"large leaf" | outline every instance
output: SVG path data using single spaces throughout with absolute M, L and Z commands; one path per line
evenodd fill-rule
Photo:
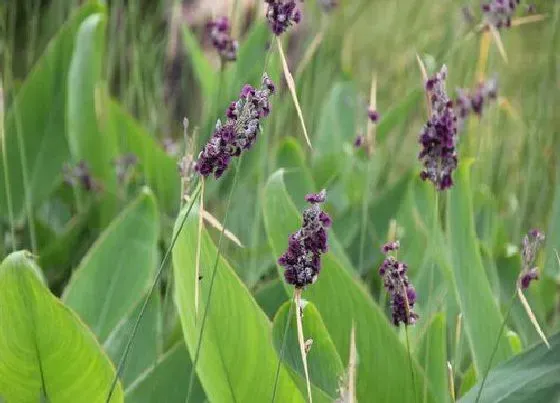
M 79 314 L 99 338 L 102 342 L 122 318 L 130 312 L 145 293 L 151 282 L 156 265 L 157 240 L 159 231 L 157 208 L 154 197 L 149 190 L 143 190 L 141 194 L 111 223 L 88 252 L 73 275 L 63 295 L 63 300 Z
M 158 356 L 161 331 L 161 304 L 159 294 L 154 293 L 148 302 L 141 321 L 138 326 L 133 343 L 128 353 L 121 375 L 121 380 L 126 388 L 143 372 L 153 365 Z M 120 360 L 126 349 L 127 344 L 146 298 L 143 296 L 133 311 L 126 317 L 122 319 L 107 338 L 103 347 L 116 366 L 118 365 Z
M 179 206 L 180 198 L 180 180 L 176 161 L 166 153 L 157 143 L 152 135 L 146 130 L 115 100 L 107 99 L 109 106 L 109 123 L 114 136 L 119 139 L 121 153 L 133 153 L 138 159 L 139 166 L 146 182 L 153 190 L 162 208 L 170 212 L 175 212 Z
M 199 378 L 210 401 L 222 402 L 269 401 L 272 396 L 275 375 L 278 359 L 270 340 L 271 324 L 226 260 L 220 257 L 214 282 L 211 301 L 206 321 L 199 360 L 196 368 Z M 173 262 L 175 282 L 175 301 L 181 319 L 185 341 L 191 356 L 194 360 L 203 314 L 206 306 L 217 249 L 206 231 L 202 233 L 200 258 L 201 280 L 195 279 L 195 268 L 198 228 L 198 209 L 195 205 L 184 226 L 177 240 L 173 253 Z M 276 396 L 277 401 L 303 401 L 302 397 L 285 369 L 281 367 Z M 200 281 L 200 302 L 198 314 L 194 312 L 194 293 L 195 281 Z M 182 219 L 185 209 L 176 221 L 176 231 Z
M 310 302 L 305 305 L 303 312 L 303 332 L 305 340 L 311 339 L 313 343 L 307 355 L 307 363 L 311 383 L 332 399 L 336 398 L 339 394 L 337 390 L 344 370 L 341 360 L 331 339 L 315 306 Z M 301 384 L 302 393 L 306 393 L 305 376 L 297 334 L 295 310 L 293 300 L 283 304 L 276 315 L 273 322 L 273 342 L 279 356 L 284 345 L 283 359 L 287 366 L 296 372 Z M 286 325 L 288 325 L 287 334 Z
M 69 155 L 66 139 L 66 94 L 68 71 L 77 31 L 82 21 L 91 14 L 104 9 L 96 3 L 91 2 L 79 9 L 70 21 L 66 23 L 52 41 L 19 90 L 6 116 L 5 127 L 5 136 L 10 190 L 13 210 L 17 221 L 22 219 L 24 210 L 25 185 L 23 169 L 27 172 L 29 196 L 32 206 L 36 206 L 46 199 L 57 184 L 57 178 L 61 177 L 62 167 Z M 0 176 L 0 214 L 7 215 L 6 185 L 3 172 Z M 22 149 L 18 143 L 18 133 L 21 138 L 25 156 L 26 165 L 22 167 Z
M 187 395 L 190 374 L 192 369 L 192 364 L 184 343 L 181 341 L 175 345 L 160 358 L 154 366 L 149 369 L 136 379 L 134 383 L 127 388 L 125 393 L 126 401 L 132 403 L 151 403 L 155 402 L 178 403 L 184 403 Z M 204 393 L 198 381 L 196 381 L 191 396 L 193 402 L 202 402 L 205 400 Z
M 434 395 L 434 402 L 448 402 L 449 396 L 447 382 L 447 357 L 446 346 L 447 344 L 446 337 L 445 316 L 441 313 L 434 315 L 429 324 L 421 344 L 421 348 L 417 354 L 420 362 L 425 371 Z M 424 397 L 423 401 L 427 401 Z
M 68 142 L 71 155 L 75 163 L 85 161 L 94 179 L 101 183 L 104 196 L 104 202 L 101 209 L 101 221 L 104 226 L 112 217 L 116 209 L 116 197 L 117 181 L 114 164 L 118 151 L 117 139 L 110 131 L 106 130 L 106 106 L 103 100 L 103 88 L 101 84 L 101 77 L 103 66 L 106 18 L 104 14 L 99 13 L 89 16 L 82 24 L 78 32 L 75 48 L 70 67 L 68 82 Z
M 343 268 L 334 254 L 329 252 L 323 258 L 321 273 L 316 283 L 304 291 L 303 298 L 313 302 L 322 315 L 323 321 L 344 364 L 348 364 L 351 326 L 356 325 L 356 340 L 359 359 L 358 368 L 357 399 L 365 401 L 374 396 L 380 401 L 390 401 L 411 402 L 420 400 L 425 379 L 417 364 L 413 362 L 413 369 L 417 387 L 413 388 L 409 368 L 410 364 L 406 350 L 380 307 L 374 303 L 362 284 L 355 280 L 349 272 Z M 296 230 L 300 225 L 300 215 L 287 194 L 281 171 L 271 175 L 265 191 L 265 223 L 270 243 L 275 256 L 280 256 L 287 246 L 288 235 Z M 278 268 L 282 277 L 283 269 Z M 375 365 L 371 365 L 371 360 L 375 360 Z
M 463 315 L 465 328 L 472 354 L 473 360 L 477 374 L 483 374 L 487 369 L 497 340 L 500 334 L 500 329 L 503 319 L 492 293 L 491 287 L 482 263 L 474 227 L 472 201 L 469 173 L 469 164 L 462 164 L 455 174 L 455 186 L 449 191 L 447 203 L 447 231 L 452 260 L 453 285 L 457 293 L 459 305 Z M 492 363 L 492 366 L 511 356 L 511 349 L 503 331 Z
M 103 352 L 92 333 L 79 319 L 76 314 L 62 304 L 42 283 L 38 275 L 39 269 L 31 259 L 27 252 L 15 252 L 6 258 L 0 267 L 0 395 L 10 402 L 32 402 L 41 401 L 41 395 L 51 402 L 104 402 L 116 370 Z M 122 388 L 119 381 L 112 397 L 112 402 L 123 402 Z
M 539 403 L 558 402 L 560 398 L 560 334 L 558 333 L 549 339 L 551 350 L 541 343 L 523 353 L 501 364 L 490 372 L 479 401 L 475 400 L 481 384 L 476 385 L 458 402 L 463 403 L 477 402 L 484 403 L 519 403 L 532 402 Z

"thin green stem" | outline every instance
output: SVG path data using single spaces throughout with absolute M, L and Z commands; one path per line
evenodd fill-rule
M 212 293 L 213 290 L 219 262 L 221 255 L 221 249 L 224 231 L 226 227 L 233 193 L 239 176 L 241 161 L 242 163 L 242 157 L 240 157 L 236 170 L 234 180 L 231 187 L 226 206 L 225 214 L 220 233 L 217 250 L 216 257 L 212 271 L 208 294 L 205 305 L 198 339 L 196 349 L 189 381 L 188 391 L 186 399 L 186 403 L 190 401 L 194 383 L 194 379 L 202 345 L 205 326 L 209 311 Z
M 125 363 L 140 323 L 145 313 L 148 303 L 158 284 L 168 259 L 187 219 L 193 206 L 201 187 L 199 183 L 194 193 L 188 208 L 180 223 L 179 227 L 174 235 L 171 243 L 165 253 L 156 275 L 136 321 L 131 334 L 128 340 L 124 351 L 120 358 L 115 375 L 112 382 L 106 401 L 108 403 L 110 400 L 117 383 L 118 379 L 124 368 Z
M 492 364 L 494 358 L 498 348 L 500 340 L 513 306 L 516 298 L 516 292 L 514 291 L 505 316 L 503 320 L 491 355 L 483 378 L 479 389 L 476 398 L 475 403 L 478 403 L 481 397 L 482 391 L 490 371 Z
M 416 386 L 415 378 L 412 359 L 412 355 L 410 346 L 408 329 L 408 325 L 405 324 L 405 328 L 406 342 L 408 354 L 410 372 L 411 374 L 411 379 L 413 387 L 414 402 L 416 402 L 417 397 Z
M 291 316 L 293 308 L 293 304 L 291 302 L 289 305 L 289 309 L 285 325 L 285 330 L 283 336 L 281 348 L 278 363 L 275 374 L 275 378 L 274 382 L 272 398 L 271 399 L 271 403 L 274 403 L 276 394 L 278 381 L 279 379 L 279 375 L 284 354 L 286 341 L 290 323 Z

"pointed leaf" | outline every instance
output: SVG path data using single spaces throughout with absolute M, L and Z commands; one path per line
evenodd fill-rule
M 271 324 L 226 260 L 220 257 L 213 286 L 211 304 L 206 320 L 200 355 L 196 370 L 209 400 L 218 402 L 235 401 L 269 401 L 272 396 L 274 381 L 278 358 L 271 343 Z M 195 260 L 198 231 L 198 207 L 195 205 L 185 223 L 173 251 L 173 262 L 175 281 L 175 301 L 181 320 L 185 339 L 190 355 L 194 359 L 203 314 L 205 310 L 211 281 L 211 275 L 218 251 L 206 230 L 202 232 L 200 260 L 202 279 L 195 279 Z M 302 397 L 285 369 L 282 366 L 277 386 L 276 401 L 303 401 Z M 194 281 L 200 281 L 200 298 L 198 316 L 194 314 Z M 176 231 L 186 212 L 186 207 L 176 220 Z
M 40 401 L 42 395 L 50 402 L 104 402 L 115 373 L 115 369 L 87 327 L 79 320 L 78 316 L 54 297 L 37 276 L 39 269 L 31 259 L 27 252 L 15 252 L 6 258 L 0 268 L 0 395 L 11 402 L 33 402 Z M 112 397 L 111 402 L 123 402 L 122 388 L 119 381 Z
M 340 379 L 344 372 L 344 368 L 340 358 L 317 309 L 311 302 L 307 302 L 303 310 L 303 332 L 305 340 L 312 340 L 311 347 L 307 355 L 307 363 L 311 383 L 333 399 L 338 397 L 338 388 Z M 282 305 L 274 318 L 273 325 L 273 339 L 276 350 L 279 356 L 284 344 L 283 360 L 297 375 L 301 380 L 305 381 L 304 369 L 297 337 L 295 310 L 293 300 Z M 305 383 L 302 383 L 303 388 L 301 393 L 305 393 Z M 288 324 L 288 329 L 286 334 L 286 324 Z
M 474 226 L 472 201 L 469 170 L 469 164 L 462 164 L 455 174 L 455 186 L 449 191 L 447 203 L 447 232 L 452 259 L 453 284 L 457 294 L 460 308 L 463 314 L 465 328 L 471 350 L 476 372 L 480 376 L 487 370 L 493 350 L 500 333 L 500 329 L 503 319 L 492 293 L 491 287 L 482 263 Z M 505 334 L 503 331 L 491 366 L 493 366 L 513 355 Z
M 389 401 L 412 402 L 420 399 L 425 379 L 417 364 L 413 363 L 414 372 L 417 385 L 415 397 L 410 375 L 408 355 L 404 346 L 399 340 L 382 310 L 373 301 L 362 284 L 355 280 L 349 272 L 342 267 L 334 254 L 329 252 L 323 258 L 321 273 L 316 283 L 304 291 L 303 298 L 312 302 L 322 314 L 324 323 L 344 364 L 348 362 L 351 326 L 355 323 L 358 356 L 361 357 L 357 370 L 357 399 L 366 401 L 374 396 L 381 401 Z M 280 256 L 287 246 L 288 235 L 296 230 L 300 225 L 300 214 L 287 194 L 283 181 L 282 170 L 272 175 L 265 190 L 265 222 L 270 244 L 275 256 Z M 278 267 L 279 275 L 283 278 L 283 269 Z M 377 363 L 371 366 L 370 358 Z
M 53 39 L 19 90 L 6 116 L 5 127 L 5 137 L 9 171 L 8 170 L 12 201 L 12 206 L 16 220 L 21 220 L 24 212 L 25 183 L 22 170 L 21 149 L 17 139 L 19 131 L 24 147 L 30 199 L 32 206 L 36 206 L 45 200 L 56 186 L 61 175 L 63 164 L 68 160 L 69 154 L 66 138 L 66 93 L 68 72 L 77 30 L 83 20 L 93 13 L 102 11 L 103 7 L 91 1 L 78 10 Z M 0 211 L 2 215 L 7 214 L 6 185 L 4 181 L 4 174 L 0 174 Z
M 63 295 L 63 300 L 78 313 L 97 335 L 101 341 L 105 341 L 108 335 L 121 319 L 130 312 L 145 293 L 151 283 L 156 264 L 159 227 L 156 203 L 151 192 L 144 189 L 141 194 L 118 216 L 101 235 L 82 260 L 72 277 Z

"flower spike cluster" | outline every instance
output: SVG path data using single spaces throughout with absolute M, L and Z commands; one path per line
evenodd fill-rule
M 422 161 L 424 168 L 420 175 L 423 180 L 429 180 L 440 190 L 451 188 L 453 184 L 452 173 L 457 167 L 456 143 L 457 139 L 457 120 L 453 107 L 453 103 L 448 97 L 445 86 L 445 81 L 447 77 L 447 70 L 445 64 L 436 75 L 428 79 L 426 83 L 426 90 L 428 94 L 431 108 L 431 115 L 420 134 L 419 141 L 422 147 L 418 157 Z
M 231 25 L 228 17 L 224 16 L 208 22 L 206 27 L 209 31 L 212 44 L 217 51 L 223 61 L 235 61 L 237 58 L 238 42 L 231 37 Z
M 199 155 L 195 167 L 195 171 L 206 177 L 213 174 L 215 178 L 221 177 L 228 167 L 232 157 L 238 157 L 244 150 L 248 150 L 255 143 L 260 127 L 260 120 L 269 114 L 271 108 L 269 98 L 275 91 L 275 86 L 268 76 L 264 73 L 260 89 L 256 89 L 249 85 L 244 86 L 237 101 L 231 103 L 226 112 L 227 118 L 225 124 L 218 121 L 212 136 Z
M 538 272 L 538 268 L 533 266 L 535 262 L 537 253 L 545 239 L 545 235 L 537 229 L 533 229 L 525 236 L 522 242 L 522 250 L 521 254 L 522 260 L 522 270 L 519 279 L 519 286 L 524 290 L 528 288 L 532 280 L 535 280 L 539 278 Z
M 482 5 L 482 9 L 487 23 L 492 25 L 498 29 L 505 27 L 510 27 L 512 18 L 521 0 L 492 0 Z
M 386 256 L 379 270 L 379 273 L 383 280 L 386 289 L 390 297 L 393 323 L 397 327 L 401 322 L 407 325 L 414 325 L 419 316 L 412 310 L 416 301 L 416 293 L 406 274 L 408 266 L 404 263 L 399 261 L 393 256 L 390 253 L 398 250 L 400 246 L 399 241 L 395 241 L 384 244 L 381 250 Z
M 456 113 L 459 119 L 460 125 L 465 121 L 472 112 L 479 117 L 481 117 L 485 106 L 497 99 L 497 80 L 494 78 L 485 82 L 481 82 L 475 90 L 473 91 L 462 89 L 457 90 L 458 95 L 455 101 L 455 105 Z
M 268 5 L 266 15 L 270 28 L 275 35 L 278 36 L 285 32 L 289 27 L 300 22 L 302 18 L 301 10 L 297 7 L 296 0 L 264 0 Z
M 278 260 L 278 264 L 282 266 L 285 270 L 284 275 L 287 283 L 293 285 L 297 288 L 304 288 L 305 286 L 313 284 L 316 280 L 321 268 L 321 255 L 328 250 L 328 239 L 327 230 L 331 225 L 331 219 L 326 212 L 321 210 L 320 205 L 326 201 L 326 191 L 322 190 L 320 193 L 306 195 L 306 201 L 311 204 L 303 213 L 303 223 L 301 228 L 297 231 L 289 236 L 288 241 L 288 248 L 285 252 Z

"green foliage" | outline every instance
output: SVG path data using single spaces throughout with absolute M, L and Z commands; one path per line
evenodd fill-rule
M 314 401 L 329 403 L 348 390 L 354 373 L 356 401 L 451 402 L 447 362 L 451 365 L 458 402 L 474 402 L 485 373 L 489 371 L 480 402 L 555 401 L 559 399 L 559 329 L 560 218 L 559 121 L 558 61 L 560 38 L 560 3 L 536 1 L 537 12 L 522 24 L 498 31 L 510 62 L 505 64 L 490 33 L 477 27 L 483 18 L 479 9 L 448 1 L 340 1 L 337 9 L 324 14 L 316 2 L 298 2 L 304 9 L 303 24 L 281 37 L 313 147 L 307 146 L 284 76 L 274 38 L 260 10 L 227 7 L 239 48 L 237 61 L 223 64 L 208 38 L 205 12 L 178 1 L 20 1 L 0 4 L 0 54 L 2 58 L 0 144 L 0 257 L 6 258 L 0 267 L 0 402 L 104 402 L 114 379 L 113 401 L 148 402 L 217 402 L 272 401 L 304 402 L 307 391 L 291 307 L 293 293 L 275 262 L 287 246 L 288 236 L 300 226 L 306 194 L 326 188 L 328 199 L 324 206 L 333 222 L 319 280 L 304 290 L 303 335 L 313 343 L 307 357 Z M 429 75 L 445 63 L 449 72 L 446 91 L 455 98 L 455 88 L 474 88 L 480 80 L 498 74 L 499 97 L 484 107 L 483 115 L 468 118 L 460 135 L 454 188 L 436 195 L 432 185 L 419 179 L 418 134 L 426 118 L 425 91 L 415 54 L 425 63 Z M 201 184 L 198 174 L 183 184 L 177 162 L 193 160 L 245 83 L 257 85 L 266 71 L 277 87 L 255 145 L 218 180 L 207 178 L 204 187 L 204 228 L 199 233 L 199 204 L 188 214 L 190 190 Z M 391 325 L 389 301 L 378 272 L 381 244 L 394 237 L 400 239 L 398 258 L 409 265 L 408 275 L 416 289 L 418 322 L 405 330 Z M 535 262 L 540 277 L 524 293 L 552 348 L 533 346 L 540 338 L 520 301 L 514 297 L 522 264 L 521 240 L 530 227 L 546 230 L 546 243 Z M 365 115 L 371 99 L 372 77 L 376 77 L 375 106 L 381 116 L 373 131 L 374 148 L 354 147 L 354 140 L 372 128 Z M 89 175 L 69 182 L 64 167 L 86 162 Z M 356 369 L 350 365 L 352 328 L 356 336 Z M 231 241 L 221 227 L 237 235 L 243 246 Z M 195 285 L 200 286 L 199 307 L 195 313 Z M 195 278 L 199 243 L 201 278 Z M 191 122 L 187 134 L 181 129 L 184 116 Z M 88 191 L 85 180 L 92 179 L 97 186 Z M 520 6 L 514 21 L 527 10 Z
M 374 303 L 363 286 L 339 263 L 339 259 L 332 253 L 324 256 L 321 273 L 316 283 L 303 293 L 303 298 L 312 302 L 321 313 L 325 325 L 344 364 L 348 364 L 350 334 L 352 326 L 356 326 L 356 342 L 360 358 L 357 370 L 357 398 L 361 400 L 374 395 L 388 401 L 413 401 L 420 398 L 425 380 L 423 374 L 414 362 L 415 379 L 418 387 L 414 388 L 409 373 L 406 369 L 409 365 L 407 353 L 380 307 Z M 287 246 L 288 235 L 296 230 L 300 225 L 300 216 L 286 192 L 281 171 L 272 175 L 267 185 L 265 195 L 265 221 L 270 243 L 275 255 L 280 256 Z M 374 357 L 378 365 L 372 366 L 364 357 Z M 279 275 L 283 276 L 283 269 L 278 267 Z
M 511 356 L 511 350 L 504 334 L 499 332 L 503 318 L 494 299 L 481 259 L 473 223 L 472 198 L 470 191 L 469 164 L 463 164 L 458 170 L 456 177 L 456 186 L 448 193 L 447 228 L 451 253 L 453 276 L 453 283 L 458 297 L 459 305 L 464 315 L 465 329 L 472 352 L 475 369 L 478 374 L 483 374 L 488 367 L 497 339 L 499 340 L 493 363 L 497 363 Z
M 208 298 L 217 251 L 216 247 L 207 233 L 203 231 L 201 241 L 200 264 L 202 279 L 195 278 L 196 249 L 198 228 L 198 213 L 191 212 L 179 236 L 173 254 L 176 306 L 180 316 L 186 344 L 192 359 L 195 359 L 204 312 L 208 308 L 200 356 L 196 369 L 206 394 L 211 401 L 266 401 L 272 397 L 275 380 L 275 370 L 278 360 L 270 340 L 271 324 L 228 263 L 221 257 L 217 263 L 212 295 L 209 301 Z M 303 401 L 296 388 L 285 369 L 281 368 L 277 386 L 276 397 L 277 401 Z M 195 281 L 200 285 L 200 299 L 198 312 L 194 311 Z M 175 230 L 179 230 L 179 224 L 187 210 L 183 210 L 177 220 Z
M 116 371 L 91 332 L 81 321 L 74 312 L 65 306 L 50 293 L 39 276 L 40 270 L 27 252 L 17 252 L 8 256 L 0 266 L 0 348 L 0 395 L 9 401 L 40 401 L 42 396 L 52 402 L 71 402 L 82 399 L 93 402 L 104 401 L 108 390 L 108 386 Z M 119 382 L 111 402 L 123 402 L 123 393 Z
M 487 402 L 497 403 L 502 402 L 548 402 L 557 401 L 560 396 L 560 334 L 556 334 L 550 340 L 550 351 L 545 345 L 541 343 L 505 362 L 498 366 L 490 372 L 487 382 L 488 385 L 484 388 L 479 401 L 482 403 Z M 475 402 L 480 385 L 476 385 L 459 401 L 462 403 Z
M 100 340 L 105 341 L 109 333 L 117 324 L 137 303 L 147 290 L 152 280 L 156 262 L 156 246 L 158 231 L 158 217 L 154 198 L 151 192 L 145 191 L 111 223 L 88 252 L 74 273 L 64 293 L 63 301 L 74 309 L 93 330 Z M 122 240 L 127 240 L 123 245 Z
M 306 302 L 303 312 L 303 333 L 305 340 L 312 340 L 312 344 L 307 356 L 307 364 L 311 383 L 320 390 L 318 399 L 335 399 L 339 396 L 338 389 L 344 370 L 341 360 L 318 311 L 311 302 Z M 295 310 L 293 302 L 286 302 L 281 307 L 274 318 L 273 325 L 273 340 L 274 346 L 279 356 L 283 356 L 283 360 L 290 369 L 295 372 L 294 379 L 300 388 L 302 395 L 306 393 L 304 369 L 297 337 Z

